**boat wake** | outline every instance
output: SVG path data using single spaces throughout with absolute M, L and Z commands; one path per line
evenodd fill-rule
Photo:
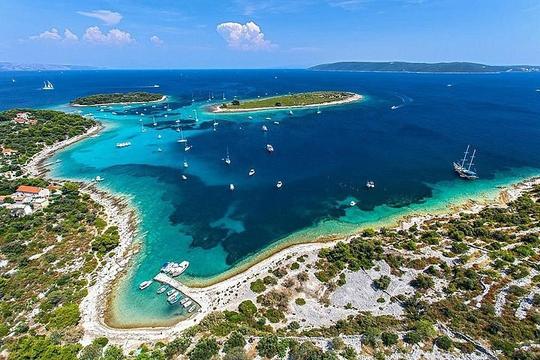
M 395 95 L 400 98 L 401 102 L 400 104 L 391 106 L 390 110 L 395 110 L 403 107 L 413 102 L 415 100 L 405 95 Z

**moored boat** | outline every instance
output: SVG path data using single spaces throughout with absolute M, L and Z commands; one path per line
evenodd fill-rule
M 42 90 L 54 90 L 54 88 L 53 84 L 49 81 L 45 81 L 44 83 L 44 87 L 43 85 Z
M 161 294 L 166 291 L 169 287 L 168 285 L 162 285 L 156 292 L 157 294 Z
M 266 150 L 270 153 L 274 152 L 274 149 L 272 145 L 271 144 L 267 144 L 266 146 Z
M 280 189 L 283 185 L 283 182 L 281 181 L 277 181 L 276 186 L 276 188 Z
M 169 262 L 166 263 L 162 266 L 161 271 L 162 272 L 173 277 L 175 277 L 181 275 L 189 266 L 189 262 L 187 261 L 182 261 L 181 263 Z
M 249 176 L 251 176 L 255 175 L 255 169 L 250 169 L 248 173 Z
M 131 142 L 119 142 L 121 143 L 117 143 L 116 146 L 118 148 L 122 148 L 126 147 L 131 146 Z
M 143 282 L 139 284 L 139 289 L 142 290 L 146 289 L 147 288 L 151 285 L 153 281 L 151 280 L 146 280 L 148 281 L 143 281 Z
M 473 163 L 476 153 L 476 149 L 474 149 L 472 154 L 468 165 L 466 165 L 468 153 L 469 153 L 470 145 L 468 145 L 464 154 L 464 156 L 461 162 L 454 162 L 453 165 L 454 170 L 460 178 L 467 180 L 474 180 L 478 178 L 477 172 L 470 169 L 475 164 Z

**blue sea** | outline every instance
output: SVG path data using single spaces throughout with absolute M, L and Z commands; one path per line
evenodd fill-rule
M 104 123 L 106 129 L 97 137 L 90 138 L 55 155 L 61 162 L 51 170 L 54 177 L 83 180 L 102 176 L 101 187 L 129 197 L 141 216 L 140 235 L 141 249 L 129 271 L 116 290 L 112 304 L 113 324 L 123 326 L 154 325 L 172 322 L 184 315 L 178 306 L 169 306 L 163 297 L 155 294 L 157 284 L 142 292 L 137 289 L 139 283 L 154 276 L 164 262 L 187 260 L 192 264 L 180 280 L 200 285 L 244 267 L 275 249 L 292 243 L 352 234 L 362 227 L 389 224 L 398 217 L 415 212 L 443 211 L 451 205 L 472 197 L 493 197 L 497 188 L 540 173 L 540 74 L 528 73 L 481 74 L 437 74 L 316 72 L 304 70 L 207 70 L 111 71 L 32 72 L 0 73 L 0 108 L 49 108 L 92 115 Z M 295 110 L 291 116 L 285 110 L 235 114 L 212 114 L 207 111 L 208 105 L 228 101 L 315 90 L 339 90 L 355 92 L 364 95 L 363 101 L 330 107 Z M 73 98 L 96 93 L 146 91 L 167 94 L 167 100 L 161 103 L 124 106 L 72 108 L 68 104 Z M 468 144 L 477 150 L 474 167 L 481 178 L 473 182 L 459 180 L 452 171 L 452 162 L 459 159 Z M 179 126 L 192 149 L 188 151 L 177 141 L 181 136 Z M 46 79 L 56 85 L 53 91 L 39 90 Z M 115 143 L 130 141 L 132 146 L 118 149 Z M 374 190 L 364 187 L 368 179 L 376 183 Z M 267 143 L 276 149 L 271 155 L 265 149 Z M 228 149 L 231 166 L 223 164 Z M 284 182 L 281 190 L 275 187 L 277 180 Z M 257 171 L 254 176 L 247 176 L 251 167 Z M 229 191 L 229 184 L 235 184 L 235 191 Z

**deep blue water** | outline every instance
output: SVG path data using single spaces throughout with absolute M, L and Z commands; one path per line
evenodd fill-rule
M 85 108 L 83 113 L 91 113 L 108 124 L 108 130 L 99 137 L 90 139 L 58 155 L 62 162 L 54 171 L 54 175 L 87 180 L 99 175 L 105 178 L 103 186 L 130 195 L 141 211 L 144 249 L 118 303 L 126 318 L 146 311 L 146 320 L 173 316 L 175 312 L 163 307 L 158 311 L 148 296 L 134 290 L 136 284 L 155 272 L 163 261 L 187 259 L 192 262 L 187 275 L 197 278 L 219 275 L 240 261 L 275 242 L 305 229 L 325 229 L 321 224 L 350 224 L 359 224 L 373 218 L 382 219 L 394 209 L 423 203 L 438 196 L 444 200 L 494 185 L 490 180 L 531 175 L 540 166 L 540 74 L 424 74 L 313 72 L 302 70 L 240 70 L 176 71 L 112 71 L 0 73 L 0 107 L 46 107 L 72 111 L 79 110 L 61 105 L 76 97 L 95 93 L 145 90 L 170 95 L 166 105 L 173 110 L 166 111 L 164 104 L 106 108 Z M 297 111 L 290 117 L 284 111 L 253 114 L 252 121 L 244 114 L 214 116 L 203 112 L 210 94 L 217 103 L 222 96 L 244 98 L 313 90 L 346 90 L 365 95 L 365 101 L 336 107 L 323 108 L 320 115 L 314 109 Z M 476 167 L 481 179 L 474 183 L 466 183 L 456 178 L 450 165 L 461 156 L 468 143 L 478 149 Z M 180 120 L 193 149 L 185 153 L 175 130 L 175 120 Z M 39 91 L 44 79 L 55 83 L 55 91 Z M 229 168 L 222 163 L 227 146 L 233 161 Z M 114 143 L 131 140 L 133 146 L 116 150 Z M 365 180 L 375 180 L 377 187 L 371 191 L 364 189 Z M 263 148 L 269 142 L 277 150 L 270 156 Z M 274 187 L 278 179 L 286 184 L 280 191 Z M 254 178 L 246 175 L 250 168 L 257 169 Z M 356 209 L 347 205 L 352 198 L 358 202 Z M 182 169 L 184 158 L 191 164 L 187 170 Z M 231 182 L 237 187 L 233 193 L 227 189 Z M 266 134 L 260 130 L 263 123 L 270 129 Z M 180 181 L 181 173 L 188 175 L 188 181 Z M 437 184 L 446 184 L 436 195 Z M 194 121 L 194 110 L 198 111 L 199 122 Z M 213 132 L 212 121 L 220 123 Z M 152 126 L 152 115 L 159 125 Z

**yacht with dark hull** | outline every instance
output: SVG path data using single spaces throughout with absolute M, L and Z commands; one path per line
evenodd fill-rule
M 478 178 L 477 172 L 471 169 L 474 164 L 473 162 L 476 154 L 476 149 L 474 149 L 471 155 L 470 159 L 468 159 L 469 150 L 471 145 L 468 145 L 463 158 L 460 162 L 454 162 L 453 165 L 454 170 L 460 178 L 467 180 L 474 180 Z M 469 161 L 468 163 L 467 165 L 467 161 Z

